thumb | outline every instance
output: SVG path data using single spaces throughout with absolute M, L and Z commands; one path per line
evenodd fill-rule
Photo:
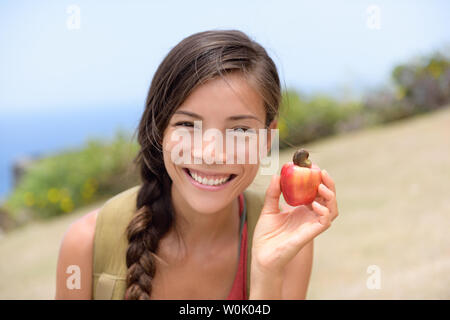
M 265 193 L 265 199 L 262 211 L 262 214 L 267 214 L 278 213 L 280 212 L 279 205 L 279 199 L 281 194 L 280 181 L 280 176 L 276 174 L 274 174 L 271 179 L 270 183 Z

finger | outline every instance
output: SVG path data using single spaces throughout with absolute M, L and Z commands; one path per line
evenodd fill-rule
M 265 198 L 263 207 L 262 212 L 262 214 L 274 213 L 278 213 L 280 212 L 279 205 L 279 199 L 281 194 L 280 181 L 280 176 L 276 174 L 274 174 L 271 179 L 270 183 L 265 193 Z
M 329 202 L 321 196 L 319 195 L 318 194 L 314 200 L 315 201 L 324 206 L 327 206 L 328 207 L 327 203 Z
M 319 220 L 319 222 L 323 225 L 330 225 L 331 223 L 330 211 L 326 206 L 322 206 L 322 205 L 315 201 L 313 201 L 312 205 L 313 211 L 320 215 Z
M 323 184 L 321 183 L 318 188 L 318 192 L 321 197 L 327 201 L 329 201 L 333 200 L 335 196 L 333 192 Z
M 326 200 L 319 195 L 318 195 L 315 200 L 317 202 L 322 206 L 327 208 L 329 212 L 329 215 L 332 222 L 338 215 L 338 211 L 337 206 L 335 200 L 334 202 L 330 202 L 330 200 Z M 335 198 L 334 196 L 333 194 L 333 198 Z
M 325 170 L 326 169 L 322 170 L 322 180 L 327 187 L 332 191 L 335 193 L 336 193 L 335 184 L 333 180 L 327 171 Z

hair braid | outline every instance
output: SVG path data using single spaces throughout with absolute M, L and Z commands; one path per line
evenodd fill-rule
M 151 282 L 156 272 L 156 262 L 153 254 L 157 251 L 160 238 L 169 230 L 173 220 L 173 215 L 170 210 L 172 205 L 170 191 L 171 180 L 166 171 L 162 171 L 160 176 L 157 176 L 145 166 L 141 166 L 141 175 L 146 178 L 139 191 L 137 198 L 137 207 L 138 209 L 127 228 L 127 236 L 129 244 L 126 256 L 126 263 L 128 268 L 127 277 L 127 286 L 126 299 L 138 300 L 149 299 L 152 291 Z

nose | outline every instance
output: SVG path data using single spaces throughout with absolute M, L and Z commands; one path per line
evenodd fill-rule
M 221 164 L 225 164 L 227 159 L 227 154 L 223 151 L 226 149 L 225 140 L 222 136 L 218 135 L 207 137 L 203 137 L 200 145 L 194 141 L 192 148 L 192 154 L 194 159 L 194 163 L 201 164 L 199 163 L 208 164 L 216 163 Z

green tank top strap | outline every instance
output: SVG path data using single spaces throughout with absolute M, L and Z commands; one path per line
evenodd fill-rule
M 126 235 L 126 229 L 136 210 L 136 202 L 137 196 L 140 186 L 135 186 L 109 199 L 100 209 L 97 216 L 94 241 L 93 260 L 93 276 L 92 297 L 96 300 L 124 299 L 126 288 L 126 276 L 127 272 L 126 261 L 126 253 L 128 245 L 128 241 Z M 249 294 L 250 282 L 251 251 L 253 236 L 253 232 L 264 202 L 264 194 L 251 190 L 244 190 L 244 218 L 247 222 L 247 299 Z
M 126 229 L 132 217 L 136 210 L 136 204 L 137 194 L 140 186 L 135 186 L 109 199 L 100 209 L 97 216 L 94 240 L 93 273 L 93 299 L 107 300 L 112 299 L 124 299 L 124 295 L 126 287 L 126 275 L 127 271 L 126 262 L 126 253 L 128 245 L 128 241 L 126 235 Z

